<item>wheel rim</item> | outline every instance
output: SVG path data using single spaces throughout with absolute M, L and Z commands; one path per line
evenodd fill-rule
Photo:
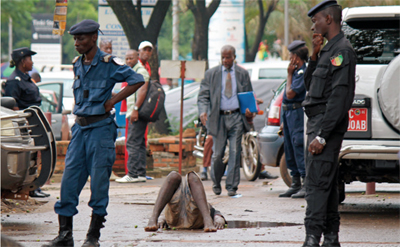
M 249 142 L 245 145 L 243 146 L 247 148 L 248 157 L 244 157 L 244 155 L 242 155 L 243 167 L 244 171 L 249 177 L 254 175 L 257 169 L 258 157 L 258 149 L 257 144 L 254 138 L 251 138 L 247 141 Z

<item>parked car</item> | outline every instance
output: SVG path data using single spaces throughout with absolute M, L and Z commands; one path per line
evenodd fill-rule
M 29 191 L 32 191 L 43 185 L 52 176 L 56 163 L 56 149 L 55 138 L 52 129 L 43 113 L 39 107 L 35 106 L 30 107 L 22 111 L 13 111 L 12 108 L 16 104 L 14 99 L 10 97 L 1 97 L 1 104 L 0 116 L 1 124 L 1 186 L 2 198 L 23 199 L 28 199 L 29 195 Z M 40 157 L 40 163 L 38 157 Z
M 270 60 L 259 62 L 252 62 L 239 64 L 239 66 L 243 67 L 244 68 L 249 72 L 250 78 L 252 81 L 264 79 L 280 79 L 281 81 L 286 79 L 287 77 L 287 68 L 289 64 L 290 61 L 282 60 L 270 59 Z

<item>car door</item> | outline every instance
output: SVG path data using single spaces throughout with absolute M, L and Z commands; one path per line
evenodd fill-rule
M 40 107 L 44 113 L 49 112 L 51 113 L 51 124 L 56 140 L 61 140 L 61 129 L 62 121 L 63 103 L 62 105 L 63 99 L 63 82 L 45 82 L 43 83 L 37 83 L 42 99 L 42 103 Z

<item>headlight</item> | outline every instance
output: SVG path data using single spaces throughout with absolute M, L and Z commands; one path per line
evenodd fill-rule
M 16 135 L 14 129 L 7 129 L 9 128 L 13 128 L 14 126 L 12 120 L 1 120 L 1 136 L 12 136 Z
M 9 173 L 14 175 L 17 174 L 18 166 L 18 154 L 9 153 L 7 156 L 7 165 Z

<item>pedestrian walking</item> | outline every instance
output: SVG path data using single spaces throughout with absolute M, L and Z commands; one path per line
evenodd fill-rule
M 305 112 L 308 118 L 307 125 L 307 137 L 306 180 L 306 196 L 307 206 L 305 220 L 306 238 L 303 246 L 319 246 L 321 235 L 324 234 L 324 241 L 322 246 L 340 246 L 338 234 L 339 230 L 340 220 L 338 209 L 339 198 L 338 187 L 338 158 L 343 138 L 348 126 L 348 113 L 353 101 L 355 89 L 355 77 L 356 55 L 350 43 L 341 31 L 341 17 L 342 9 L 336 0 L 325 0 L 311 9 L 308 14 L 313 24 L 311 28 L 313 32 L 312 44 L 313 48 L 307 70 L 304 77 L 307 94 L 303 104 Z M 324 37 L 329 41 L 322 49 Z
M 229 197 L 237 195 L 237 191 L 240 180 L 240 169 L 241 143 L 243 131 L 250 131 L 250 126 L 248 122 L 252 121 L 254 114 L 247 109 L 245 115 L 241 114 L 237 93 L 253 91 L 249 75 L 246 70 L 234 64 L 236 56 L 234 47 L 230 45 L 224 45 L 221 50 L 221 59 L 222 65 L 219 65 L 206 71 L 205 76 L 201 83 L 198 98 L 198 107 L 201 121 L 203 125 L 207 127 L 208 132 L 213 138 L 213 151 L 210 175 L 213 182 L 213 192 L 217 195 L 221 195 L 221 179 L 224 174 L 226 166 L 222 161 L 228 139 L 229 141 L 229 155 L 228 168 L 225 188 L 227 189 Z
M 306 174 L 305 170 L 304 159 L 304 114 L 301 103 L 305 98 L 306 92 L 304 82 L 304 74 L 306 70 L 306 63 L 308 59 L 308 49 L 305 45 L 305 41 L 295 40 L 288 46 L 290 62 L 288 69 L 288 73 L 286 85 L 283 96 L 282 105 L 282 122 L 281 129 L 284 136 L 284 148 L 286 163 L 292 178 L 292 182 L 290 188 L 278 196 L 280 197 L 305 198 L 305 192 L 304 179 Z
M 145 83 L 138 91 L 137 93 L 133 94 L 126 99 L 127 103 L 127 111 L 126 115 L 128 131 L 126 137 L 126 150 L 128 154 L 127 167 L 128 172 L 125 176 L 116 180 L 116 182 L 123 183 L 127 183 L 146 182 L 146 140 L 145 135 L 148 122 L 145 120 L 140 118 L 138 112 L 139 109 L 143 103 L 147 93 L 150 78 L 149 74 L 142 64 L 139 61 L 139 56 L 137 50 L 129 50 L 125 55 L 126 64 L 133 69 L 136 73 L 140 74 L 144 77 Z
M 115 141 L 117 136 L 115 114 L 111 111 L 115 104 L 135 92 L 144 82 L 143 76 L 135 73 L 132 69 L 125 65 L 117 58 L 105 53 L 98 48 L 96 44 L 98 38 L 99 24 L 92 20 L 85 20 L 72 26 L 69 33 L 74 36 L 76 50 L 82 55 L 75 58 L 72 63 L 75 76 L 73 87 L 75 103 L 73 112 L 76 116 L 76 122 L 72 127 L 72 136 L 65 159 L 65 167 L 61 183 L 60 199 L 54 206 L 59 222 L 59 235 L 48 244 L 42 246 L 73 246 L 73 216 L 78 213 L 79 195 L 90 174 L 91 177 L 90 185 L 91 197 L 88 204 L 92 209 L 92 216 L 90 226 L 83 246 L 99 246 L 100 229 L 104 227 L 105 217 L 107 213 L 109 182 L 113 164 L 115 160 Z M 115 83 L 126 81 L 129 85 L 117 94 L 112 96 L 112 90 Z

